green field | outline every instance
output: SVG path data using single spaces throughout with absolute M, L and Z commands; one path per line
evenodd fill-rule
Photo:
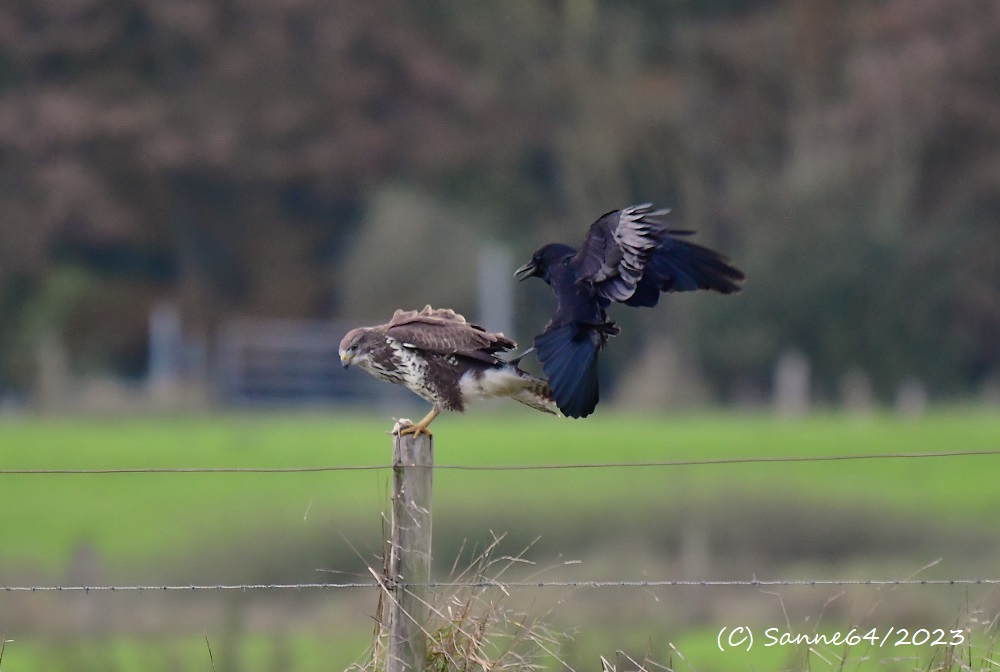
M 539 537 L 527 557 L 544 564 L 559 556 L 584 559 L 564 574 L 578 579 L 674 578 L 677 540 L 689 520 L 700 520 L 710 530 L 719 560 L 707 578 L 903 576 L 942 556 L 944 562 L 925 576 L 952 576 L 963 571 L 996 574 L 1000 455 L 505 471 L 435 471 L 435 544 L 439 576 L 445 574 L 463 539 L 509 533 L 512 552 Z M 6 527 L 0 552 L 0 585 L 65 582 L 82 547 L 98 558 L 103 581 L 157 583 L 338 580 L 342 575 L 315 572 L 321 568 L 365 576 L 359 566 L 375 562 L 390 470 L 271 473 L 52 475 L 0 474 L 0 506 Z M 915 421 L 882 414 L 866 417 L 819 416 L 785 421 L 761 415 L 708 414 L 659 418 L 608 415 L 582 422 L 523 414 L 447 416 L 434 423 L 436 465 L 538 465 L 836 456 L 1000 449 L 1000 415 L 981 410 L 943 409 Z M 206 418 L 6 420 L 0 425 L 0 469 L 385 466 L 391 457 L 388 418 L 309 414 Z M 328 611 L 315 596 L 307 597 L 309 615 L 283 618 L 287 605 L 259 607 L 267 618 L 234 617 L 243 607 L 191 606 L 197 618 L 164 618 L 171 626 L 136 639 L 115 629 L 140 602 L 114 596 L 100 603 L 116 614 L 95 636 L 61 634 L 24 610 L 61 609 L 53 596 L 18 595 L 16 602 L 0 594 L 0 627 L 13 634 L 0 670 L 76 669 L 54 664 L 52 656 L 113 657 L 115 670 L 154 669 L 127 661 L 150 655 L 200 660 L 204 630 L 226 654 L 225 624 L 237 618 L 242 644 L 234 649 L 249 669 L 316 669 L 317 658 L 338 670 L 360 654 L 371 625 L 372 595 L 356 596 Z M 552 608 L 561 627 L 578 630 L 570 649 L 589 660 L 633 639 L 652 642 L 660 660 L 668 637 L 697 660 L 710 649 L 715 625 L 760 601 L 755 623 L 814 614 L 828 598 L 814 590 L 811 599 L 786 590 L 787 605 L 755 590 L 709 597 L 659 590 L 537 597 L 563 606 Z M 885 619 L 930 617 L 934 600 L 909 592 L 879 602 Z M 761 669 L 775 654 L 770 659 L 729 657 L 695 669 Z M 964 596 L 952 590 L 940 604 L 949 618 L 958 618 Z M 867 598 L 863 596 L 835 617 L 853 618 Z M 300 661 L 283 667 L 264 663 L 284 655 Z M 321 636 L 335 622 L 338 637 Z
M 0 475 L 0 508 L 7 513 L 4 564 L 23 561 L 57 570 L 75 545 L 86 540 L 115 564 L 185 553 L 198 544 L 237 541 L 265 527 L 305 536 L 330 523 L 350 529 L 374 524 L 385 503 L 388 470 L 277 474 Z M 462 511 L 471 506 L 491 514 L 563 516 L 663 508 L 682 501 L 717 502 L 725 496 L 803 501 L 825 506 L 876 506 L 881 511 L 898 511 L 942 521 L 993 523 L 1000 508 L 1000 490 L 996 486 L 1000 455 L 940 458 L 529 471 L 440 471 L 435 474 L 435 504 L 437 512 Z M 614 416 L 583 422 L 528 416 L 447 417 L 436 423 L 435 458 L 438 465 L 529 465 L 794 456 L 820 456 L 1000 449 L 1000 416 L 989 412 L 939 412 L 919 421 L 902 421 L 885 415 L 857 420 L 828 416 L 783 422 L 766 417 L 718 415 L 659 419 Z M 0 468 L 11 469 L 170 467 L 291 467 L 341 465 L 385 465 L 391 459 L 386 419 L 304 416 L 108 420 L 8 421 L 0 425 Z

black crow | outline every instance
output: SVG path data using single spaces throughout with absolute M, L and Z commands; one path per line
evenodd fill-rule
M 598 219 L 591 227 L 580 250 L 558 243 L 545 245 L 536 251 L 529 262 L 515 272 L 520 281 L 535 275 L 551 286 L 557 300 L 555 313 L 541 334 L 534 339 L 534 347 L 550 386 L 553 399 L 562 413 L 570 417 L 585 417 L 593 412 L 598 402 L 597 356 L 610 337 L 619 334 L 619 327 L 607 317 L 606 309 L 613 300 L 634 307 L 655 307 L 661 293 L 706 289 L 725 294 L 738 292 L 745 277 L 723 254 L 683 239 L 694 232 L 667 228 L 662 219 L 668 210 L 655 210 L 647 203 L 609 212 Z

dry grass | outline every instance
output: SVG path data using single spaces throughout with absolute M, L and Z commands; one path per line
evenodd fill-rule
M 500 554 L 501 536 L 495 536 L 482 550 L 473 550 L 471 559 L 460 570 L 461 552 L 456 560 L 446 584 L 432 593 L 429 599 L 430 620 L 422 629 L 426 638 L 425 669 L 430 672 L 538 672 L 558 666 L 570 669 L 559 657 L 560 644 L 568 635 L 554 631 L 549 624 L 550 610 L 538 615 L 530 615 L 509 606 L 510 593 L 504 586 L 505 577 L 518 567 L 530 567 L 534 564 L 524 558 L 527 547 L 516 555 Z M 372 644 L 361 660 L 348 668 L 348 672 L 380 672 L 386 669 L 388 647 L 387 601 L 394 599 L 389 590 L 381 590 L 378 604 Z
M 997 650 L 998 623 L 1000 623 L 1000 614 L 990 615 L 979 609 L 971 611 L 958 625 L 970 635 L 966 643 L 956 646 L 949 645 L 942 650 L 940 655 L 931 658 L 927 666 L 928 672 L 984 672 L 1000 670 L 1000 657 Z
M 914 626 L 905 629 L 906 634 L 876 645 L 861 636 L 858 643 L 849 642 L 836 646 L 821 644 L 805 644 L 792 646 L 788 670 L 811 670 L 824 669 L 840 672 L 847 670 L 862 672 L 873 670 L 918 670 L 922 672 L 995 672 L 1000 669 L 1000 661 L 995 656 L 1000 615 L 986 595 L 980 604 L 967 603 L 963 612 L 941 630 L 942 637 L 960 634 L 961 642 L 941 646 L 927 645 L 936 635 L 923 638 L 923 644 L 916 644 L 919 629 L 926 633 L 927 629 Z M 852 626 L 860 636 L 869 630 L 885 633 L 885 624 L 878 628 L 872 625 L 883 620 L 879 616 L 886 598 L 899 590 L 895 587 L 887 590 L 846 626 L 837 622 L 827 624 L 828 631 L 845 631 Z M 827 607 L 842 598 L 843 593 L 828 599 L 820 613 L 809 620 L 814 624 L 809 634 L 816 636 L 823 633 Z M 906 642 L 912 633 L 913 643 L 897 648 L 892 643 L 893 639 Z M 907 578 L 913 578 L 936 565 L 940 561 L 934 561 Z M 785 624 L 789 632 L 797 630 L 787 618 Z

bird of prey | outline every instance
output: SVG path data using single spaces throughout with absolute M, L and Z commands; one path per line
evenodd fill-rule
M 500 333 L 490 333 L 449 309 L 432 309 L 429 305 L 420 311 L 396 310 L 388 324 L 352 329 L 344 337 L 338 350 L 344 367 L 355 364 L 376 378 L 402 385 L 432 404 L 432 409 L 423 419 L 400 432 L 431 435 L 427 426 L 443 410 L 462 412 L 470 401 L 485 398 L 507 397 L 541 411 L 554 414 L 546 382 L 521 370 L 518 365 L 521 356 L 506 362 L 497 355 L 515 348 L 517 344 Z
M 661 292 L 676 292 L 706 289 L 725 294 L 738 292 L 745 277 L 723 254 L 683 239 L 694 232 L 668 228 L 662 219 L 670 210 L 656 210 L 648 203 L 610 212 L 593 222 L 580 250 L 557 242 L 537 249 L 530 261 L 514 273 L 520 281 L 536 275 L 550 286 L 557 299 L 556 311 L 542 333 L 534 339 L 534 347 L 550 386 L 553 399 L 562 413 L 570 417 L 585 417 L 593 412 L 598 402 L 597 356 L 610 337 L 619 334 L 619 327 L 607 317 L 606 309 L 613 301 L 634 307 L 656 306 Z

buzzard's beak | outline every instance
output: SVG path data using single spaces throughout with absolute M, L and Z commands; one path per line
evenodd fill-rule
M 528 263 L 522 266 L 515 271 L 514 276 L 518 281 L 522 281 L 536 274 L 537 268 L 533 260 L 528 262 Z
M 350 360 L 344 353 L 340 353 L 340 357 L 342 364 L 343 368 L 348 368 L 350 364 Z

